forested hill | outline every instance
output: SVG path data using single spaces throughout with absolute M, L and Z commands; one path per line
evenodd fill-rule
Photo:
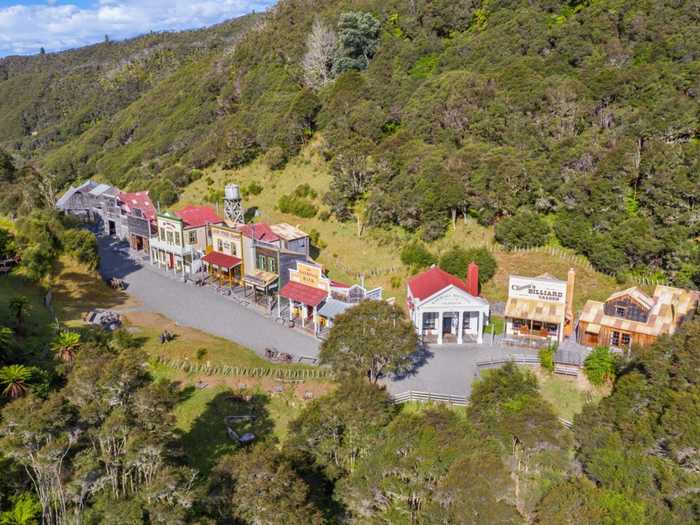
M 692 285 L 700 280 L 697 240 L 700 230 L 700 10 L 693 0 L 492 0 L 338 1 L 286 0 L 253 25 L 234 46 L 217 32 L 149 36 L 123 45 L 123 55 L 144 58 L 115 60 L 112 68 L 89 66 L 116 46 L 98 45 L 71 54 L 0 61 L 0 140 L 8 148 L 38 161 L 43 177 L 54 176 L 57 187 L 94 175 L 129 188 L 149 188 L 161 203 L 175 200 L 178 190 L 212 163 L 233 169 L 262 154 L 273 169 L 293 158 L 313 134 L 322 134 L 334 180 L 324 200 L 341 221 L 359 213 L 370 226 L 398 225 L 429 240 L 440 237 L 454 215 L 467 214 L 488 225 L 516 216 L 501 236 L 513 245 L 544 242 L 534 233 L 553 229 L 559 242 L 588 256 L 596 267 L 607 272 L 665 272 L 677 284 Z M 84 76 L 77 67 L 42 66 L 67 60 L 77 59 L 90 73 Z M 165 50 L 151 54 L 128 47 Z M 150 38 L 161 45 L 147 47 Z M 200 39 L 212 45 L 195 46 Z

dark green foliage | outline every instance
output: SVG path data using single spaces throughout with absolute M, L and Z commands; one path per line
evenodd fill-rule
M 289 213 L 304 218 L 310 218 L 315 216 L 318 211 L 318 207 L 307 199 L 293 195 L 282 195 L 278 201 L 278 209 L 284 213 Z
M 562 246 L 573 249 L 582 254 L 586 254 L 590 253 L 593 236 L 592 223 L 582 214 L 566 211 L 562 211 L 555 217 L 554 228 L 555 233 Z
M 258 195 L 262 192 L 264 188 L 263 187 L 259 182 L 255 181 L 251 181 L 246 188 L 246 192 L 249 194 L 254 195 Z
M 377 382 L 381 376 L 392 373 L 402 373 L 411 367 L 411 356 L 416 352 L 418 341 L 413 325 L 398 306 L 382 301 L 369 300 L 363 302 L 341 314 L 336 318 L 328 336 L 321 346 L 320 360 L 324 364 L 331 365 L 340 377 L 366 377 L 372 382 Z
M 548 225 L 539 214 L 528 211 L 520 211 L 514 216 L 503 219 L 496 225 L 495 234 L 496 239 L 508 249 L 536 247 L 546 244 L 550 230 Z
M 16 170 L 13 161 L 12 157 L 6 152 L 0 148 L 0 184 L 8 184 L 14 182 L 16 174 Z
M 99 252 L 96 238 L 92 232 L 85 230 L 72 229 L 66 231 L 62 238 L 63 250 L 69 255 L 92 270 L 96 270 L 99 266 L 100 260 Z
M 362 70 L 367 68 L 370 60 L 376 51 L 379 41 L 379 35 L 380 23 L 372 14 L 359 12 L 347 12 L 341 14 L 338 23 L 339 56 L 334 60 L 334 69 L 338 74 L 348 70 Z
M 16 253 L 16 247 L 14 239 L 14 235 L 9 231 L 0 227 L 0 259 L 5 259 L 14 256 Z
M 538 355 L 541 368 L 545 370 L 550 373 L 554 372 L 555 365 L 554 360 L 554 355 L 556 351 L 556 347 L 550 345 L 539 350 Z
M 468 265 L 472 262 L 476 263 L 479 267 L 479 284 L 482 285 L 487 282 L 495 275 L 497 268 L 497 262 L 491 253 L 485 248 L 479 248 L 465 249 L 455 245 L 440 257 L 439 266 L 444 270 L 461 279 L 465 279 L 467 274 Z
M 614 380 L 616 373 L 616 362 L 615 357 L 611 352 L 609 348 L 601 346 L 594 349 L 586 359 L 584 363 L 584 370 L 587 378 L 595 385 L 601 385 L 606 382 Z
M 467 254 L 466 258 L 468 262 L 475 262 L 479 268 L 479 284 L 482 285 L 486 283 L 492 279 L 496 273 L 497 269 L 497 262 L 494 256 L 485 248 L 473 248 L 466 251 Z
M 427 249 L 423 243 L 416 241 L 412 241 L 404 246 L 401 251 L 400 258 L 402 263 L 415 271 L 423 269 L 436 263 L 437 261 L 436 257 Z

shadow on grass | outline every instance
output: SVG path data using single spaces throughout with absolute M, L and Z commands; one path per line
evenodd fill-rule
M 248 420 L 237 421 L 229 424 L 240 437 L 249 432 L 255 435 L 255 442 L 265 439 L 273 439 L 274 423 L 270 416 L 268 406 L 270 399 L 268 395 L 261 393 L 238 393 L 228 390 L 218 393 L 206 403 L 204 410 L 193 422 L 190 430 L 182 435 L 181 440 L 187 463 L 198 469 L 202 476 L 206 476 L 221 456 L 235 451 L 244 446 L 231 438 L 228 434 L 225 419 L 230 416 L 253 416 Z M 187 387 L 182 391 L 185 399 L 190 402 L 198 392 L 194 387 Z

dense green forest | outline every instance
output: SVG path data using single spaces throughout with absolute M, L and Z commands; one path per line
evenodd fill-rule
M 690 286 L 699 282 L 700 114 L 700 19 L 695 1 L 553 0 L 317 1 L 283 0 L 271 12 L 196 32 L 151 35 L 123 43 L 107 43 L 65 53 L 0 60 L 0 143 L 23 164 L 31 160 L 56 191 L 75 180 L 96 176 L 130 189 L 148 188 L 165 205 L 175 200 L 180 189 L 213 163 L 235 168 L 262 154 L 273 169 L 293 158 L 314 133 L 322 135 L 335 180 L 324 199 L 337 218 L 345 220 L 358 213 L 369 226 L 398 225 L 429 240 L 442 235 L 452 216 L 469 215 L 488 225 L 516 216 L 514 233 L 507 222 L 496 235 L 508 246 L 543 243 L 552 230 L 560 243 L 588 256 L 596 267 L 606 272 L 665 273 L 677 284 Z M 17 209 L 20 191 L 4 194 L 4 209 Z M 545 235 L 520 234 L 543 227 Z

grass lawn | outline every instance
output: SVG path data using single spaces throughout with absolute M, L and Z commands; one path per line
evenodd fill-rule
M 327 164 L 321 157 L 317 143 L 313 142 L 308 146 L 281 171 L 270 171 L 260 159 L 237 170 L 224 170 L 217 167 L 207 171 L 205 175 L 185 189 L 176 208 L 191 204 L 203 204 L 212 191 L 223 191 L 225 183 L 234 182 L 245 188 L 254 180 L 264 188 L 260 194 L 244 197 L 245 209 L 257 209 L 258 221 L 275 222 L 288 222 L 308 232 L 316 229 L 326 246 L 316 258 L 326 268 L 333 279 L 350 283 L 358 282 L 362 274 L 368 287 L 383 286 L 385 297 L 394 297 L 399 305 L 405 305 L 406 281 L 410 274 L 401 264 L 399 256 L 401 247 L 411 236 L 399 228 L 385 230 L 371 229 L 358 236 L 356 222 L 339 223 L 333 219 L 322 221 L 317 217 L 306 219 L 283 213 L 276 208 L 281 196 L 292 192 L 299 184 L 307 184 L 319 194 L 315 201 L 320 210 L 328 209 L 321 203 L 322 196 L 328 189 L 331 179 Z M 496 250 L 498 269 L 496 276 L 483 289 L 484 296 L 491 301 L 504 301 L 507 296 L 508 274 L 534 276 L 548 272 L 564 280 L 570 266 L 577 271 L 577 279 L 574 306 L 579 311 L 588 299 L 602 300 L 620 287 L 611 277 L 592 271 L 587 267 L 560 257 L 538 252 L 526 253 L 511 253 Z M 493 229 L 482 226 L 472 219 L 459 219 L 454 228 L 450 227 L 444 238 L 432 243 L 428 248 L 438 255 L 455 245 L 466 247 L 494 246 Z
M 560 376 L 536 370 L 542 396 L 553 405 L 558 416 L 565 419 L 572 421 L 575 415 L 581 412 L 586 403 L 598 403 L 608 392 L 590 385 L 584 377 L 576 378 Z
M 161 365 L 150 365 L 154 377 L 176 381 L 180 387 L 181 399 L 174 411 L 177 429 L 181 432 L 181 441 L 187 462 L 205 476 L 220 456 L 238 449 L 240 445 L 231 440 L 227 434 L 224 422 L 225 417 L 231 415 L 254 415 L 256 420 L 234 424 L 234 430 L 241 435 L 247 432 L 255 433 L 257 439 L 269 439 L 280 442 L 285 439 L 290 421 L 297 417 L 306 402 L 299 397 L 300 390 L 298 386 L 286 385 L 281 393 L 272 393 L 266 389 L 264 385 L 251 385 L 243 389 L 219 378 L 180 373 Z M 206 389 L 198 389 L 194 386 L 200 380 L 207 382 Z M 314 389 L 313 385 L 306 384 L 303 388 Z

